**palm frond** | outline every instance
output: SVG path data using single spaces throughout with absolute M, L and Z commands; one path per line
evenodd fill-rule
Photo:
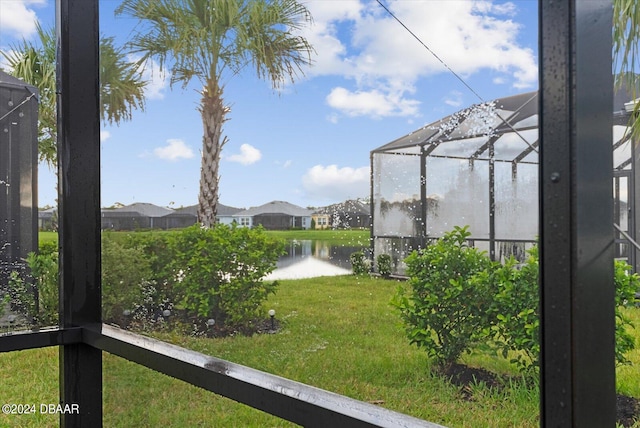
M 56 38 L 54 28 L 46 29 L 37 23 L 37 44 L 25 40 L 11 47 L 8 52 L 1 52 L 7 61 L 11 74 L 36 87 L 39 93 L 38 137 L 39 141 L 39 158 L 51 166 L 55 165 L 57 140 L 56 75 Z M 126 60 L 126 55 L 122 49 L 115 49 L 112 38 L 102 38 L 100 44 L 101 113 L 103 120 L 109 123 L 119 123 L 123 120 L 129 120 L 134 109 L 144 110 L 144 83 L 136 65 Z

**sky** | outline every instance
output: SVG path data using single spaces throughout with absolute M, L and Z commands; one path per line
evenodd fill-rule
M 224 99 L 231 109 L 223 130 L 229 140 L 223 150 L 220 168 L 220 204 L 246 209 L 279 199 L 304 207 L 319 207 L 370 195 L 370 151 L 452 113 L 476 103 L 538 89 L 537 48 L 537 1 L 382 0 L 383 4 L 419 38 L 419 42 L 374 0 L 303 0 L 314 21 L 301 31 L 314 48 L 311 66 L 278 93 L 248 70 L 225 81 Z M 200 98 L 197 79 L 186 88 L 169 84 L 169 75 L 158 70 L 157 64 L 148 63 L 143 75 L 148 79 L 145 112 L 134 111 L 132 120 L 116 126 L 103 125 L 101 135 L 101 206 L 145 202 L 172 208 L 197 204 L 202 136 L 201 117 L 197 109 Z M 22 39 L 35 40 L 35 21 L 47 29 L 55 23 L 55 0 L 0 0 L 0 50 L 7 51 Z M 140 25 L 132 18 L 113 15 L 121 0 L 100 0 L 100 33 L 123 45 Z M 39 165 L 38 206 L 55 206 L 57 196 L 55 174 L 47 165 Z

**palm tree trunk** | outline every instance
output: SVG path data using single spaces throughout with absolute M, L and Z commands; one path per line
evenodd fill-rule
M 212 227 L 216 222 L 217 206 L 219 195 L 219 167 L 221 151 L 228 138 L 222 136 L 222 125 L 225 121 L 229 108 L 223 105 L 222 90 L 217 83 L 207 86 L 213 90 L 204 88 L 200 109 L 203 123 L 203 143 L 199 197 L 198 220 L 203 227 Z

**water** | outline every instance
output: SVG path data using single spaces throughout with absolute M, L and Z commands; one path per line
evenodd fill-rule
M 295 279 L 325 276 L 347 275 L 352 273 L 349 257 L 354 252 L 363 250 L 368 251 L 368 248 L 357 246 L 334 245 L 327 241 L 313 240 L 293 240 L 288 242 L 287 247 L 287 254 L 283 256 L 278 260 L 276 270 L 266 277 L 265 280 L 286 279 Z

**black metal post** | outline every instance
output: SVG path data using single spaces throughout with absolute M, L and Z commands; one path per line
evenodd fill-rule
M 541 425 L 548 427 L 615 427 L 614 295 L 613 274 L 612 181 L 612 110 L 613 90 L 611 59 L 612 8 L 610 0 L 540 0 L 540 112 L 541 160 L 540 164 L 541 292 L 542 349 L 541 398 Z
M 492 261 L 496 261 L 496 245 L 495 238 L 496 234 L 495 225 L 495 147 L 493 138 L 489 138 L 489 143 L 489 205 L 489 254 Z
M 629 213 L 631 221 L 629 227 L 632 236 L 636 239 L 640 238 L 640 204 L 636 203 L 640 198 L 640 168 L 640 148 L 638 139 L 633 137 L 631 147 L 631 176 L 629 181 L 630 185 L 628 201 L 630 210 Z M 635 272 L 640 272 L 640 251 L 636 249 L 632 244 L 629 248 L 630 263 L 634 268 Z
M 57 63 L 58 117 L 58 160 L 60 240 L 60 323 L 63 328 L 81 327 L 101 323 L 100 247 L 100 179 L 99 43 L 98 0 L 56 0 L 58 52 Z M 60 396 L 62 404 L 78 404 L 79 413 L 62 414 L 60 420 L 62 427 L 102 427 L 102 358 L 100 350 L 86 344 L 73 344 L 60 347 Z
M 425 146 L 421 144 L 420 149 L 420 191 L 421 207 L 420 216 L 421 214 L 420 229 L 418 239 L 418 244 L 419 248 L 425 248 L 427 239 L 428 215 L 427 183 L 427 158 Z

